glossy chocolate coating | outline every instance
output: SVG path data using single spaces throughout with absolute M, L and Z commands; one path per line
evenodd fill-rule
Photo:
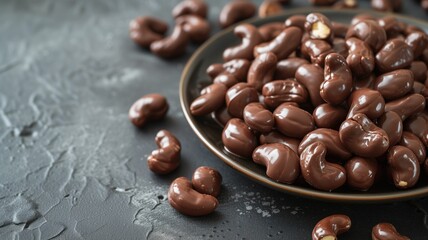
M 344 121 L 341 126 L 339 132 L 341 142 L 345 145 L 347 149 L 358 156 L 365 157 L 378 157 L 385 153 L 389 146 L 389 139 L 387 133 L 382 129 L 378 127 L 364 114 L 359 113 L 350 118 Z
M 326 128 L 337 129 L 339 128 L 341 123 L 346 119 L 347 113 L 346 109 L 342 107 L 338 106 L 334 106 L 327 103 L 319 105 L 312 113 L 316 126 L 320 128 Z
M 347 118 L 351 118 L 353 116 L 358 113 L 363 113 L 369 118 L 374 120 L 381 116 L 385 110 L 385 102 L 382 96 L 379 91 L 368 89 L 360 89 L 353 92 L 349 98 L 350 107 L 349 112 Z
M 374 159 L 370 159 L 358 157 L 354 157 L 346 162 L 345 167 L 347 175 L 347 183 L 351 188 L 356 189 L 361 191 L 365 191 L 369 190 L 374 183 L 377 171 L 378 165 L 377 161 Z
M 406 131 L 404 131 L 402 135 L 402 138 L 399 144 L 400 145 L 408 148 L 413 151 L 413 152 L 416 156 L 418 159 L 419 164 L 423 164 L 426 158 L 426 148 L 425 146 L 419 138 L 414 134 L 410 132 Z
M 161 20 L 151 17 L 146 16 L 144 17 L 139 17 L 131 21 L 129 25 L 129 35 L 132 40 L 137 44 L 141 46 L 146 48 L 150 47 L 150 44 L 156 41 L 163 39 L 165 34 L 168 29 L 167 23 Z
M 345 58 L 347 58 L 349 52 L 348 51 L 348 47 L 346 45 L 345 39 L 341 38 L 334 38 L 333 43 L 333 48 L 334 52 L 338 53 L 339 54 Z
M 262 26 L 258 27 L 259 33 L 260 33 L 262 37 L 264 42 L 270 41 L 276 37 L 283 31 L 285 27 L 283 23 L 281 22 L 270 22 L 272 23 L 268 23 L 261 25 Z
M 190 106 L 190 110 L 193 116 L 198 116 L 205 115 L 214 111 L 215 111 L 223 106 L 225 102 L 225 96 L 228 88 L 224 85 L 219 83 L 215 83 L 208 86 L 201 91 L 201 96 L 195 99 Z
M 410 46 L 413 52 L 414 58 L 417 59 L 423 52 L 426 48 L 428 44 L 428 38 L 427 34 L 423 32 L 416 31 L 411 33 L 406 37 L 405 42 L 407 44 Z
M 326 157 L 327 149 L 324 144 L 319 142 L 315 142 L 310 145 L 306 147 L 300 156 L 300 163 L 302 175 L 307 183 L 314 187 L 314 188 L 326 191 L 331 191 L 340 187 L 346 182 L 346 171 L 341 165 L 327 162 L 325 158 Z
M 168 102 L 165 97 L 159 94 L 154 93 L 145 95 L 136 101 L 131 107 L 129 111 L 129 118 L 132 123 L 137 127 L 141 127 L 145 125 L 149 121 L 159 120 L 164 118 L 169 108 Z
M 312 115 L 306 111 L 297 107 L 286 104 L 282 104 L 276 108 L 274 112 L 275 124 L 277 130 L 287 136 L 297 138 L 302 138 L 308 133 L 314 129 L 315 127 L 314 121 Z
M 219 21 L 221 28 L 225 28 L 234 24 L 240 21 L 253 17 L 256 13 L 257 8 L 256 7 L 251 1 L 243 0 L 233 0 L 226 4 L 221 11 L 219 15 Z
M 327 150 L 327 157 L 334 158 L 336 162 L 341 160 L 345 160 L 349 159 L 352 155 L 346 148 L 342 143 L 339 136 L 339 132 L 335 130 L 324 128 L 319 128 L 312 131 L 305 136 L 300 143 L 299 148 L 299 155 L 310 145 L 315 142 L 323 143 Z
M 423 83 L 426 81 L 427 77 L 427 72 L 428 70 L 426 65 L 425 62 L 421 61 L 413 61 L 410 67 L 410 69 L 412 72 L 414 77 L 414 81 L 420 82 Z
M 425 111 L 411 117 L 404 122 L 404 129 L 411 132 L 419 137 L 422 142 L 424 143 L 425 147 L 428 147 L 428 115 L 426 111 Z
M 383 27 L 387 35 L 388 39 L 393 38 L 401 34 L 405 31 L 406 25 L 405 23 L 401 22 L 398 21 L 395 17 L 391 16 L 386 16 L 382 18 L 381 18 L 377 21 L 381 27 Z
M 184 0 L 175 6 L 172 11 L 172 16 L 175 18 L 186 15 L 196 15 L 202 18 L 206 18 L 207 17 L 208 7 L 204 0 Z
M 221 189 L 222 177 L 220 173 L 215 169 L 211 167 L 203 166 L 201 166 L 196 169 L 192 177 L 192 184 L 194 189 L 200 193 L 204 194 L 208 194 L 213 196 L 216 197 L 220 194 Z
M 414 186 L 417 182 L 419 178 L 420 172 L 420 165 L 417 157 L 412 150 L 404 146 L 396 145 L 389 150 L 387 155 L 388 163 L 388 167 L 392 176 L 393 181 L 396 187 L 402 189 L 406 189 Z
M 420 94 L 411 94 L 396 100 L 389 102 L 385 105 L 385 111 L 393 111 L 397 113 L 401 117 L 403 121 L 409 117 L 422 111 L 425 109 L 425 97 Z
M 279 1 L 275 0 L 264 0 L 260 5 L 258 11 L 258 16 L 262 18 L 274 15 L 281 13 L 284 9 L 282 5 Z
M 292 26 L 297 27 L 303 31 L 301 32 L 305 31 L 305 27 L 306 17 L 305 15 L 292 15 L 294 16 L 290 16 L 285 22 L 285 26 L 287 27 L 291 27 Z
M 201 43 L 203 42 L 210 37 L 210 34 L 211 28 L 208 21 L 201 17 L 196 15 L 183 15 L 185 16 L 181 16 L 176 19 L 176 24 L 182 26 L 184 30 L 189 36 L 190 40 L 197 43 Z
M 365 42 L 375 52 L 379 51 L 383 47 L 386 42 L 387 38 L 385 31 L 377 22 L 370 20 L 360 20 L 355 24 L 352 25 L 347 32 L 346 39 L 353 37 L 355 37 Z
M 378 76 L 374 82 L 373 89 L 379 91 L 382 95 L 385 100 L 392 100 L 397 99 L 409 93 L 413 86 L 414 79 L 412 71 L 405 69 L 401 69 L 386 73 L 382 75 Z
M 266 52 L 256 57 L 256 58 L 252 63 L 248 72 L 247 81 L 250 86 L 252 86 L 260 92 L 262 88 L 268 82 L 272 81 L 276 68 L 277 63 L 277 59 L 276 55 L 270 52 Z
M 380 11 L 388 12 L 397 11 L 401 9 L 401 0 L 371 0 L 371 5 L 373 9 Z
M 272 131 L 270 132 L 265 134 L 261 134 L 259 138 L 260 143 L 261 145 L 265 144 L 276 143 L 280 143 L 286 145 L 296 153 L 298 153 L 298 148 L 300 141 L 300 139 L 299 139 L 288 137 L 276 131 Z
M 234 59 L 225 63 L 221 67 L 216 64 L 210 66 L 207 70 L 208 74 L 213 78 L 213 83 L 219 83 L 223 84 L 227 87 L 231 87 L 239 82 L 245 81 L 247 76 L 248 71 L 250 67 L 250 62 L 245 59 Z
M 334 36 L 333 28 L 331 23 L 329 19 L 324 15 L 319 13 L 311 13 L 306 16 L 305 29 L 307 33 L 308 33 L 311 39 L 325 40 L 331 42 Z
M 257 146 L 257 139 L 255 135 L 247 125 L 242 120 L 237 118 L 232 118 L 234 119 L 229 120 L 222 132 L 222 141 L 226 150 L 234 154 L 242 157 L 247 158 L 251 157 L 253 151 Z
M 313 64 L 316 64 L 320 66 L 324 66 L 325 59 L 327 55 L 334 52 L 334 50 L 330 44 L 327 41 L 314 39 L 309 39 L 305 41 L 304 41 L 301 47 L 301 52 L 305 55 L 309 56 Z
M 408 45 L 402 40 L 396 38 L 390 40 L 377 52 L 376 57 L 376 65 L 378 69 L 382 72 L 389 72 L 395 70 L 409 67 L 414 58 L 412 48 Z
M 244 113 L 243 117 L 246 124 L 252 129 L 259 132 L 263 133 L 267 133 L 271 131 L 274 125 L 274 118 L 272 112 L 264 108 L 264 106 L 260 103 L 250 103 L 244 107 Z
M 362 77 L 370 75 L 374 69 L 375 65 L 375 58 L 371 49 L 365 42 L 357 38 L 349 38 L 346 40 L 346 44 L 349 50 L 349 54 L 346 59 L 347 63 L 353 74 L 359 77 Z
M 325 60 L 324 75 L 324 82 L 320 86 L 320 94 L 323 99 L 328 103 L 334 105 L 338 105 L 345 101 L 351 93 L 353 87 L 352 76 L 351 70 L 349 68 L 344 57 L 336 53 L 332 53 L 327 55 Z
M 180 163 L 180 159 L 181 145 L 179 141 L 173 134 L 166 130 L 161 130 L 156 134 L 155 141 L 159 149 L 152 151 L 151 155 L 147 158 L 147 163 L 150 170 L 158 174 L 167 174 L 173 171 L 178 167 Z
M 226 103 L 228 110 L 228 111 L 232 116 L 237 117 L 242 119 L 244 107 L 249 103 L 254 102 L 258 102 L 259 100 L 257 90 L 246 83 L 237 83 L 227 91 L 226 96 Z
M 242 59 L 253 60 L 253 48 L 264 40 L 256 27 L 250 24 L 241 24 L 234 28 L 234 34 L 242 40 L 241 44 L 226 49 L 223 53 L 223 58 L 225 61 L 229 61 L 233 59 Z
M 168 194 L 168 200 L 171 206 L 179 212 L 186 215 L 191 216 L 202 216 L 207 215 L 211 213 L 217 208 L 218 204 L 218 200 L 214 197 L 210 195 L 206 194 L 202 194 L 198 192 L 192 188 L 192 184 L 190 180 L 184 177 L 179 177 L 172 182 L 169 189 Z
M 336 215 L 331 215 L 319 221 L 315 226 L 312 232 L 312 240 L 336 240 L 338 235 L 348 231 L 351 227 L 351 220 L 348 216 L 340 214 L 334 214 Z
M 378 121 L 377 125 L 381 128 L 387 133 L 390 143 L 389 145 L 392 146 L 396 145 L 401 139 L 403 132 L 403 124 L 400 116 L 394 112 L 393 111 L 389 111 L 382 114 L 378 120 Z
M 266 175 L 273 180 L 282 183 L 292 184 L 296 180 L 300 173 L 299 156 L 290 148 L 283 144 L 277 143 L 267 144 L 261 145 L 254 150 L 252 157 L 253 161 L 258 164 L 266 166 Z
M 366 14 L 362 13 L 364 14 L 359 14 L 353 17 L 351 21 L 351 26 L 354 25 L 355 25 L 360 22 L 366 20 L 378 21 L 379 20 L 370 14 Z
M 288 102 L 303 103 L 307 101 L 308 95 L 307 90 L 301 84 L 294 80 L 289 79 L 287 80 L 279 80 L 273 81 L 268 83 L 263 86 L 262 93 L 264 97 L 264 101 L 265 105 L 272 109 L 274 109 L 284 102 Z
M 295 77 L 298 82 L 304 85 L 308 92 L 312 105 L 316 107 L 317 106 L 326 102 L 321 98 L 320 93 L 320 86 L 321 84 L 324 80 L 324 73 L 322 68 L 313 64 L 304 64 L 297 69 Z
M 410 240 L 410 238 L 401 235 L 392 224 L 388 223 L 380 223 L 376 225 L 375 225 L 372 230 L 372 240 Z
M 150 51 L 159 57 L 168 59 L 169 58 L 175 58 L 180 56 L 184 54 L 189 41 L 189 34 L 185 31 L 183 26 L 179 25 L 176 25 L 171 35 L 160 40 L 153 42 L 150 46 Z
M 306 59 L 293 57 L 289 57 L 289 58 L 282 60 L 277 63 L 276 70 L 274 76 L 274 80 L 282 80 L 295 77 L 295 74 L 298 68 L 304 64 L 309 64 L 309 63 Z
M 289 27 L 285 29 L 275 38 L 272 41 L 258 45 L 254 48 L 253 53 L 255 57 L 256 57 L 264 53 L 271 52 L 277 56 L 278 60 L 286 59 L 292 52 L 296 50 L 300 43 L 302 36 L 302 32 L 299 28 L 295 27 Z

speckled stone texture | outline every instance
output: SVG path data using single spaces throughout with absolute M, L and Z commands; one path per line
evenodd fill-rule
M 351 231 L 340 239 L 369 239 L 372 226 L 382 221 L 392 222 L 401 233 L 415 239 L 425 239 L 428 234 L 428 199 L 400 203 L 379 205 L 353 205 L 326 203 L 299 198 L 271 190 L 252 182 L 225 165 L 205 148 L 187 124 L 179 105 L 178 88 L 180 74 L 191 52 L 190 47 L 187 55 L 173 61 L 163 61 L 134 45 L 128 38 L 128 22 L 138 15 L 153 15 L 173 23 L 170 11 L 178 1 L 160 0 L 36 0 L 30 1 L 0 0 L 0 239 L 212 239 L 308 239 L 313 227 L 318 220 L 332 213 L 348 214 L 354 222 Z M 189 218 L 178 213 L 167 204 L 166 194 L 170 181 L 179 176 L 191 177 L 193 170 L 202 165 L 208 165 L 216 168 L 222 173 L 224 181 L 219 207 L 215 213 L 207 217 Z M 154 136 L 162 128 L 168 129 L 182 141 L 182 164 L 178 170 L 167 176 L 156 176 L 147 169 L 145 159 L 155 147 Z M 141 96 L 152 92 L 158 92 L 167 96 L 171 106 L 166 121 L 151 124 L 141 130 L 134 128 L 127 119 L 127 112 L 131 104 Z M 406 1 L 405 13 L 427 19 L 427 15 L 416 7 L 416 1 Z M 215 25 L 220 8 L 226 1 L 209 1 L 211 22 Z M 292 7 L 306 5 L 306 1 L 295 0 Z M 363 1 L 360 5 L 369 6 L 369 1 Z

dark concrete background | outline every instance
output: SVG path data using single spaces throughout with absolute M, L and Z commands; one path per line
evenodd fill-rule
M 128 22 L 138 15 L 153 15 L 172 23 L 170 11 L 178 1 L 156 0 L 90 0 L 38 0 L 28 1 L 0 0 L 0 239 L 209 239 L 309 239 L 314 224 L 320 219 L 332 213 L 348 214 L 352 219 L 352 229 L 340 239 L 369 239 L 372 226 L 381 221 L 391 222 L 404 234 L 414 239 L 428 239 L 428 199 L 423 199 L 400 203 L 377 205 L 354 205 L 322 202 L 299 198 L 271 190 L 250 181 L 221 162 L 202 145 L 185 120 L 179 104 L 178 87 L 181 72 L 191 53 L 190 47 L 187 55 L 172 61 L 163 61 L 145 51 L 139 49 L 128 39 Z M 214 166 L 222 173 L 224 181 L 219 208 L 211 215 L 199 218 L 189 218 L 174 211 L 165 200 L 170 181 L 179 176 L 190 177 L 195 168 L 202 165 Z M 182 164 L 178 170 L 167 176 L 156 176 L 147 169 L 145 159 L 155 147 L 153 140 L 157 131 L 164 128 L 172 131 L 182 142 Z M 166 121 L 151 124 L 141 130 L 134 128 L 127 119 L 127 112 L 131 104 L 141 96 L 152 92 L 159 92 L 167 96 L 171 106 Z M 404 1 L 404 14 L 428 19 L 424 11 L 418 8 L 415 1 Z M 226 1 L 209 1 L 211 22 L 215 25 L 219 11 Z M 308 5 L 306 1 L 295 1 L 291 7 Z M 368 1 L 360 1 L 362 7 L 368 7 Z

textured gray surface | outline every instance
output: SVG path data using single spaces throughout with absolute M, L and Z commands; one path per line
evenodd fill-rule
M 295 197 L 267 189 L 246 179 L 215 158 L 196 137 L 185 120 L 179 105 L 178 88 L 180 73 L 191 53 L 174 61 L 163 61 L 134 46 L 127 36 L 127 27 L 129 20 L 139 15 L 154 15 L 173 23 L 169 12 L 178 1 L 132 0 L 121 1 L 107 0 L 40 0 L 28 1 L 0 0 L 0 239 L 199 239 L 203 238 L 250 239 L 308 239 L 313 226 L 320 218 L 332 213 L 347 213 L 353 220 L 352 230 L 340 239 L 368 239 L 372 226 L 381 221 L 390 221 L 403 233 L 415 239 L 425 239 L 428 234 L 428 199 L 384 205 L 353 205 L 324 203 Z M 218 210 L 210 216 L 199 218 L 188 218 L 177 213 L 168 204 L 165 197 L 170 181 L 179 176 L 190 177 L 194 169 L 201 165 L 211 165 L 223 174 L 224 183 Z M 172 131 L 183 142 L 182 165 L 171 175 L 160 177 L 148 172 L 145 161 L 148 153 L 155 148 L 154 136 L 162 127 Z M 166 121 L 153 124 L 142 130 L 135 129 L 127 119 L 127 108 L 140 96 L 152 92 L 159 92 L 166 95 L 171 105 Z M 427 19 L 425 13 L 412 1 L 406 1 L 405 13 Z M 210 1 L 210 19 L 214 22 L 224 1 Z M 295 6 L 305 5 L 306 1 L 295 1 Z

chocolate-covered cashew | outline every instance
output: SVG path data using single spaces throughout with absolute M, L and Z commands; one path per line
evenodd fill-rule
M 315 126 L 313 118 L 311 114 L 304 110 L 300 108 L 290 105 L 283 103 L 274 110 L 276 111 L 273 112 L 275 120 L 275 126 L 277 130 L 287 136 L 297 138 L 302 138 L 308 133 L 313 130 L 314 130 Z
M 169 108 L 168 102 L 165 97 L 159 94 L 154 93 L 145 95 L 136 101 L 131 107 L 129 111 L 129 118 L 132 123 L 137 127 L 141 127 L 145 125 L 149 121 L 159 120 L 164 118 Z
M 422 61 L 413 61 L 410 67 L 411 72 L 412 71 L 414 79 L 415 82 L 419 82 L 423 83 L 426 81 L 427 77 L 427 70 L 428 72 L 427 65 Z
M 152 53 L 162 58 L 173 58 L 183 55 L 186 50 L 187 45 L 189 41 L 189 36 L 184 29 L 184 27 L 180 25 L 176 25 L 171 35 L 163 39 L 154 42 L 150 45 L 150 49 Z
M 321 84 L 324 80 L 324 73 L 322 68 L 316 65 L 312 64 L 304 64 L 297 69 L 295 77 L 298 82 L 305 86 L 305 87 L 308 91 L 308 92 L 312 105 L 316 107 L 317 106 L 326 102 L 321 98 L 320 93 L 320 86 Z
M 417 182 L 419 178 L 420 172 L 420 165 L 417 156 L 410 149 L 400 145 L 396 145 L 389 150 L 387 155 L 388 163 L 388 167 L 392 177 L 394 184 L 397 188 L 404 189 L 410 188 L 414 186 Z
M 306 102 L 308 95 L 307 91 L 304 86 L 292 79 L 286 80 L 279 80 L 273 81 L 268 83 L 263 86 L 262 93 L 264 97 L 264 102 L 267 107 L 274 109 L 284 102 L 289 102 L 302 103 Z
M 413 152 L 416 156 L 418 158 L 419 164 L 423 164 L 426 158 L 426 148 L 420 139 L 414 134 L 410 132 L 406 131 L 404 131 L 402 135 L 402 138 L 399 144 L 400 145 L 408 148 L 413 151 Z
M 191 216 L 202 216 L 207 215 L 211 213 L 217 208 L 218 204 L 218 200 L 214 197 L 210 195 L 206 194 L 202 194 L 198 192 L 192 188 L 192 184 L 190 180 L 184 177 L 179 177 L 172 182 L 169 189 L 168 194 L 168 200 L 171 206 L 179 212 L 186 215 Z
M 208 74 L 213 78 L 213 83 L 219 83 L 224 84 L 227 88 L 231 87 L 239 82 L 242 82 L 246 80 L 247 74 L 250 67 L 250 62 L 245 59 L 235 59 L 224 63 L 221 67 L 216 64 L 211 65 L 207 70 Z
M 378 127 L 364 114 L 359 113 L 343 122 L 339 130 L 340 139 L 347 149 L 358 156 L 365 157 L 376 157 L 380 156 L 385 153 L 389 146 L 389 139 L 387 133 L 382 129 Z
M 258 164 L 266 166 L 266 175 L 273 180 L 282 183 L 292 184 L 296 180 L 300 173 L 299 157 L 292 149 L 287 146 L 283 144 L 277 143 L 267 144 L 261 145 L 254 150 L 252 157 L 253 161 Z
M 181 145 L 179 141 L 173 134 L 166 130 L 160 130 L 155 137 L 155 141 L 159 149 L 152 151 L 151 155 L 147 159 L 147 163 L 150 170 L 158 174 L 167 174 L 173 171 L 178 167 L 180 163 L 180 159 Z
M 351 220 L 348 216 L 340 214 L 334 214 L 336 215 L 331 215 L 319 221 L 315 226 L 312 232 L 312 240 L 335 240 L 337 239 L 337 235 L 339 235 L 348 231 L 351 227 Z
M 351 21 L 351 26 L 355 25 L 360 22 L 366 20 L 378 21 L 378 19 L 370 14 L 366 14 L 362 13 L 364 14 L 359 14 L 353 17 Z
M 425 97 L 420 94 L 411 94 L 399 99 L 392 101 L 388 102 L 385 106 L 385 111 L 393 111 L 397 113 L 401 117 L 403 121 L 409 117 L 422 111 L 425 109 Z
M 322 128 L 317 129 L 310 132 L 304 137 L 300 143 L 299 148 L 299 155 L 310 145 L 315 142 L 319 142 L 323 143 L 327 150 L 327 157 L 332 158 L 339 160 L 345 160 L 349 159 L 352 155 L 341 142 L 338 131 L 332 129 Z
M 350 107 L 347 118 L 351 117 L 358 113 L 362 113 L 366 115 L 369 119 L 375 120 L 383 114 L 385 110 L 385 101 L 379 91 L 368 89 L 361 89 L 354 91 L 348 99 Z
M 240 21 L 250 18 L 254 16 L 256 12 L 256 7 L 251 1 L 243 0 L 233 0 L 226 4 L 221 11 L 219 17 L 219 21 L 221 28 L 225 28 L 234 24 Z
M 328 162 L 325 158 L 327 153 L 327 149 L 323 143 L 315 142 L 310 145 L 304 149 L 300 156 L 300 164 L 302 175 L 307 183 L 315 188 L 326 191 L 332 191 L 342 186 L 346 181 L 346 171 L 341 165 L 333 163 Z
M 260 33 L 262 37 L 264 42 L 270 41 L 276 37 L 283 31 L 285 27 L 283 23 L 281 22 L 270 22 L 272 23 L 267 23 L 258 27 L 259 33 Z
M 410 238 L 401 235 L 392 224 L 388 223 L 379 223 L 372 228 L 372 240 L 410 240 Z
M 175 18 L 186 15 L 196 15 L 201 17 L 202 18 L 206 18 L 207 16 L 208 11 L 208 7 L 204 0 L 184 0 L 174 7 L 172 11 L 172 16 Z
M 282 60 L 277 63 L 276 70 L 274 75 L 274 79 L 277 80 L 281 80 L 285 79 L 294 78 L 296 72 L 298 68 L 304 64 L 309 64 L 309 63 L 306 59 L 293 57 L 289 57 L 289 58 Z
M 411 132 L 419 137 L 419 139 L 423 142 L 426 147 L 428 147 L 428 115 L 426 111 L 416 114 L 411 117 L 404 122 L 404 129 L 407 131 Z
M 129 33 L 130 37 L 134 42 L 142 47 L 148 48 L 154 42 L 163 39 L 165 34 L 168 29 L 168 25 L 164 21 L 157 19 L 153 17 L 149 17 L 145 16 L 146 17 L 139 17 L 131 21 L 129 25 Z
M 411 48 L 412 49 L 414 58 L 417 59 L 423 52 L 426 48 L 428 44 L 428 37 L 426 33 L 417 31 L 408 35 L 405 40 L 405 43 L 409 45 Z
M 295 27 L 288 27 L 281 32 L 276 38 L 269 42 L 260 44 L 254 47 L 253 53 L 255 57 L 256 57 L 264 53 L 270 52 L 276 55 L 278 60 L 286 59 L 292 52 L 296 50 L 300 43 L 302 36 L 302 32 L 299 28 Z
M 386 15 L 385 17 L 378 19 L 378 21 L 377 21 L 381 27 L 383 27 L 387 35 L 388 39 L 393 38 L 398 36 L 404 32 L 406 27 L 406 24 L 403 22 L 398 21 L 395 17 Z
M 371 49 L 365 42 L 359 39 L 355 38 L 349 38 L 346 40 L 346 44 L 349 50 L 349 53 L 346 60 L 353 74 L 359 77 L 364 77 L 370 75 L 374 69 L 375 65 L 375 58 Z
M 388 72 L 399 69 L 406 68 L 410 65 L 414 58 L 413 52 L 412 48 L 408 45 L 402 40 L 396 38 L 390 40 L 377 52 L 376 57 L 376 65 L 378 69 L 382 72 Z
M 223 58 L 225 61 L 229 61 L 233 59 L 238 59 L 238 58 L 250 60 L 254 59 L 253 54 L 253 48 L 257 45 L 261 43 L 263 39 L 257 28 L 250 24 L 242 24 L 237 26 L 234 30 L 234 34 L 241 39 L 242 39 L 241 44 L 226 49 L 223 53 Z
M 276 131 L 272 131 L 270 132 L 265 134 L 261 134 L 259 138 L 259 140 L 261 145 L 265 144 L 276 143 L 284 144 L 285 145 L 291 149 L 296 153 L 298 153 L 298 148 L 300 141 L 300 139 L 288 137 Z
M 339 128 L 341 123 L 346 119 L 347 113 L 346 109 L 340 106 L 334 106 L 327 103 L 323 104 L 322 104 L 315 108 L 312 114 L 316 125 L 317 127 L 322 128 L 338 129 Z
M 413 74 L 411 70 L 404 69 L 400 69 L 390 72 L 386 73 L 377 77 L 373 84 L 373 89 L 379 91 L 382 95 L 385 100 L 392 100 L 397 99 L 405 95 L 410 92 L 413 86 L 414 79 Z
M 369 45 L 374 52 L 378 52 L 382 48 L 386 42 L 387 38 L 385 31 L 377 22 L 371 20 L 365 19 L 367 20 L 360 20 L 356 23 L 351 26 L 348 31 L 346 35 L 346 39 L 353 37 L 355 37 L 363 41 L 368 45 Z
M 334 34 L 332 25 L 330 21 L 325 15 L 318 13 L 311 13 L 306 16 L 305 28 L 311 39 L 324 40 L 329 41 L 327 42 L 332 42 L 333 38 L 334 38 Z
M 201 17 L 196 15 L 184 15 L 186 16 L 181 16 L 176 19 L 176 24 L 182 26 L 184 31 L 188 34 L 190 40 L 194 42 L 199 43 L 203 42 L 210 37 L 210 34 L 211 28 L 208 22 L 208 21 Z
M 198 116 L 205 115 L 214 111 L 215 111 L 223 106 L 225 102 L 225 96 L 228 88 L 224 85 L 219 83 L 215 83 L 208 86 L 201 91 L 201 95 L 192 102 L 190 106 L 190 110 L 193 116 Z
M 305 41 L 304 41 L 301 47 L 301 50 L 302 54 L 309 56 L 313 64 L 316 64 L 322 67 L 324 66 L 325 59 L 327 55 L 334 52 L 334 50 L 330 44 L 327 41 L 314 39 L 309 39 Z
M 390 12 L 397 11 L 401 9 L 401 0 L 371 0 L 371 4 L 372 8 L 379 11 Z
M 378 165 L 377 161 L 375 159 L 371 159 L 359 157 L 353 157 L 346 162 L 345 167 L 347 175 L 347 185 L 354 189 L 362 191 L 366 191 L 370 189 L 374 183 L 377 171 Z
M 384 130 L 387 134 L 390 142 L 390 146 L 393 146 L 400 142 L 402 136 L 403 130 L 403 124 L 400 116 L 396 113 L 392 111 L 389 111 L 384 113 L 384 114 L 380 116 L 377 122 L 377 125 Z
M 286 22 L 285 20 L 285 25 L 286 27 L 290 27 L 292 26 L 297 27 L 303 31 L 301 32 L 305 31 L 305 28 L 306 16 L 302 15 L 294 15 L 287 18 Z
M 245 106 L 249 103 L 254 102 L 258 102 L 259 100 L 257 90 L 246 83 L 238 83 L 229 89 L 226 94 L 226 103 L 228 111 L 232 116 L 243 119 L 243 111 Z
M 208 194 L 213 196 L 216 197 L 220 194 L 221 189 L 222 177 L 220 173 L 215 169 L 211 167 L 203 166 L 196 168 L 192 177 L 192 184 L 194 189 L 200 193 L 204 194 Z
M 281 13 L 284 9 L 281 3 L 277 0 L 264 0 L 259 7 L 258 12 L 259 17 L 263 18 Z
M 263 105 L 260 103 L 250 103 L 244 107 L 243 117 L 246 124 L 252 129 L 259 132 L 263 133 L 267 133 L 271 131 L 274 125 L 274 119 L 273 115 L 269 110 L 265 109 Z
M 248 126 L 242 120 L 237 118 L 232 118 L 234 119 L 229 120 L 222 132 L 222 141 L 224 146 L 226 150 L 234 154 L 239 156 L 248 158 L 252 156 L 252 152 L 257 146 L 257 138 Z
M 277 59 L 276 55 L 270 52 L 269 52 L 258 55 L 252 63 L 248 72 L 247 81 L 249 85 L 254 87 L 256 90 L 260 91 L 264 85 L 272 80 L 276 69 Z
M 338 105 L 345 101 L 351 93 L 353 86 L 352 73 L 348 66 L 344 57 L 336 53 L 332 53 L 327 55 L 325 59 L 324 76 L 324 80 L 320 87 L 320 95 L 326 102 L 334 105 Z

